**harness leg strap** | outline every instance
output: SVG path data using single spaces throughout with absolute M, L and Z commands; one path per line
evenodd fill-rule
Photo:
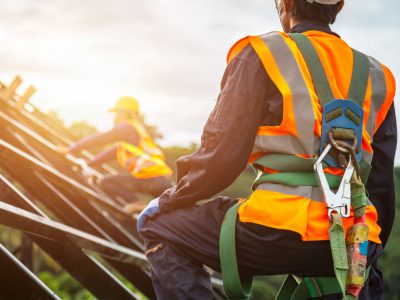
M 246 300 L 249 299 L 252 281 L 246 281 L 242 283 L 240 278 L 237 260 L 236 251 L 235 234 L 237 214 L 239 208 L 242 203 L 241 201 L 230 208 L 227 212 L 221 227 L 220 236 L 220 256 L 222 276 L 225 293 L 228 299 Z

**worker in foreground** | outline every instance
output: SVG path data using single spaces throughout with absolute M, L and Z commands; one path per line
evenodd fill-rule
M 138 218 L 138 228 L 145 241 L 154 286 L 159 299 L 213 299 L 209 274 L 203 265 L 222 272 L 225 292 L 229 299 L 248 299 L 252 278 L 256 275 L 290 274 L 285 281 L 277 299 L 379 299 L 383 299 L 383 278 L 376 264 L 388 239 L 394 219 L 394 192 L 393 167 L 397 136 L 394 107 L 395 81 L 390 70 L 375 59 L 350 48 L 330 27 L 344 6 L 344 0 L 277 0 L 276 5 L 284 32 L 273 32 L 258 36 L 249 36 L 236 43 L 228 53 L 228 65 L 222 81 L 222 89 L 218 101 L 205 126 L 200 149 L 192 155 L 177 160 L 178 180 L 176 185 L 151 202 Z M 242 200 L 219 197 L 202 205 L 196 205 L 197 201 L 207 199 L 230 185 L 246 166 L 249 161 L 259 173 L 248 199 Z
M 164 191 L 172 186 L 172 171 L 165 162 L 165 156 L 148 133 L 141 117 L 138 102 L 135 98 L 129 97 L 121 97 L 110 111 L 115 113 L 115 126 L 109 131 L 102 133 L 96 133 L 84 138 L 67 148 L 65 152 L 76 153 L 83 149 L 89 149 L 110 144 L 115 144 L 97 155 L 87 163 L 88 165 L 94 167 L 111 160 L 116 159 L 125 171 L 114 175 L 108 175 L 103 178 L 100 183 L 101 188 L 111 196 L 121 196 L 130 203 L 126 208 L 129 212 L 135 212 L 140 210 L 146 205 L 138 201 L 135 193 L 144 193 L 156 197 Z

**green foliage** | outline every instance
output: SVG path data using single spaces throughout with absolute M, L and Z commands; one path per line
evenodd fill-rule
M 400 255 L 399 247 L 400 241 L 400 221 L 398 217 L 400 210 L 400 203 L 398 200 L 396 203 L 396 210 L 397 216 L 394 223 L 390 238 L 387 244 L 384 252 L 379 264 L 383 272 L 385 280 L 385 299 L 396 300 L 400 300 L 400 290 L 399 286 L 400 280 L 400 267 L 399 269 Z M 400 168 L 396 168 L 395 171 L 396 199 L 399 199 L 400 195 Z
M 74 137 L 75 135 L 76 139 L 80 139 L 88 135 L 95 133 L 98 130 L 92 125 L 91 125 L 85 121 L 80 121 L 74 122 L 68 127 L 66 126 L 64 121 L 59 115 L 56 111 L 49 110 L 46 114 L 49 121 L 57 126 L 65 129 L 71 132 Z
M 189 147 L 176 147 L 178 146 L 172 147 L 167 147 L 162 149 L 166 158 L 167 163 L 171 168 L 174 172 L 175 175 L 176 173 L 176 160 L 180 157 L 194 153 L 198 148 L 197 144 L 193 144 Z
M 83 121 L 78 121 L 80 122 L 75 122 L 70 125 L 68 129 L 77 139 L 80 139 L 96 132 L 96 128 L 88 123 Z
M 58 112 L 52 110 L 46 113 L 46 114 L 49 120 L 57 126 L 64 127 L 65 127 L 63 119 L 58 115 Z
M 86 300 L 97 299 L 86 290 L 81 287 L 78 282 L 75 281 L 69 274 L 65 272 L 61 272 L 57 274 L 48 271 L 44 271 L 39 273 L 38 277 L 53 291 L 64 300 Z

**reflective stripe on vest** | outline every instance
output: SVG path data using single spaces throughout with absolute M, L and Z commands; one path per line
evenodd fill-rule
M 260 58 L 270 77 L 281 93 L 283 98 L 283 119 L 280 126 L 264 126 L 260 127 L 256 138 L 253 153 L 262 152 L 268 148 L 270 152 L 274 152 L 292 154 L 299 153 L 313 155 L 315 146 L 313 140 L 314 117 L 310 99 L 307 87 L 297 63 L 290 51 L 281 35 L 273 33 L 258 37 L 250 37 L 250 42 L 256 52 Z M 293 101 L 293 94 L 299 95 L 295 101 Z M 300 135 L 304 140 L 297 139 Z M 279 60 L 274 58 L 279 56 Z
M 129 123 L 135 130 L 139 138 L 138 146 L 136 146 L 126 142 L 119 143 L 117 151 L 117 159 L 121 166 L 128 169 L 132 176 L 136 178 L 143 179 L 153 178 L 155 177 L 171 175 L 172 171 L 165 162 L 163 153 L 156 145 L 146 131 L 142 124 L 134 120 L 130 120 Z
M 257 37 L 250 36 L 237 43 L 228 55 L 228 63 L 246 46 L 251 45 L 259 57 L 267 73 L 282 95 L 283 101 L 283 118 L 280 126 L 261 126 L 258 131 L 250 161 L 269 153 L 282 153 L 311 158 L 318 154 L 321 133 L 322 109 L 317 97 L 311 77 L 303 57 L 292 39 L 285 33 L 274 32 Z M 305 241 L 328 240 L 329 220 L 325 203 L 318 187 L 308 186 L 289 187 L 281 184 L 267 183 L 258 186 L 251 196 L 239 209 L 239 217 L 242 222 L 250 222 L 274 228 L 294 231 L 300 234 Z M 370 58 L 370 75 L 363 108 L 365 115 L 362 146 L 362 157 L 365 162 L 370 164 L 372 159 L 372 138 L 374 133 L 383 120 L 393 100 L 394 90 L 394 82 L 388 83 L 392 74 L 375 60 Z M 329 34 L 315 31 L 305 33 L 314 45 L 321 59 L 335 97 L 346 100 L 351 78 L 353 58 L 352 49 L 339 38 Z M 369 239 L 380 244 L 379 234 L 381 229 L 377 224 L 377 212 L 370 202 L 366 210 L 366 217 L 370 230 Z M 344 220 L 345 232 L 353 223 L 353 217 Z M 327 172 L 340 175 L 342 171 L 328 167 Z M 274 173 L 279 171 L 267 169 L 262 171 Z

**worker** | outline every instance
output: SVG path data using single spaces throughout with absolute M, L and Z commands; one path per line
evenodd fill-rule
M 194 154 L 177 159 L 177 184 L 149 203 L 138 218 L 138 229 L 145 242 L 154 287 L 159 299 L 213 299 L 209 272 L 203 266 L 220 271 L 225 254 L 219 241 L 224 218 L 232 220 L 227 214 L 234 206 L 238 211 L 233 222 L 236 257 L 241 281 L 260 275 L 293 274 L 300 277 L 319 276 L 334 278 L 338 289 L 324 299 L 341 299 L 343 295 L 342 286 L 336 278 L 336 269 L 330 245 L 329 227 L 347 232 L 355 223 L 355 214 L 364 211 L 363 219 L 369 230 L 365 241 L 357 246 L 367 263 L 363 271 L 364 289 L 354 292 L 359 299 L 383 299 L 383 278 L 377 267 L 377 261 L 387 241 L 393 224 L 395 207 L 393 168 L 397 137 L 394 107 L 395 80 L 388 68 L 373 58 L 354 50 L 330 28 L 345 3 L 340 0 L 276 0 L 276 7 L 284 31 L 245 37 L 234 45 L 228 55 L 228 64 L 222 82 L 219 98 L 204 128 L 200 149 Z M 359 194 L 363 204 L 360 211 L 352 203 L 351 210 L 342 214 L 343 226 L 334 223 L 344 207 L 338 206 L 328 210 L 322 189 L 318 185 L 313 167 L 318 156 L 328 157 L 324 151 L 335 142 L 320 143 L 325 129 L 335 117 L 345 121 L 344 125 L 354 126 L 354 147 L 345 142 L 341 143 L 352 156 L 339 151 L 340 166 L 327 166 L 320 170 L 331 182 L 342 182 L 343 200 L 357 182 L 362 174 L 370 200 L 365 198 L 365 192 Z M 229 186 L 250 161 L 259 174 L 247 201 L 220 196 L 211 201 L 197 202 L 211 197 Z M 325 115 L 323 100 L 342 105 L 330 115 Z M 314 289 L 314 296 L 310 287 L 308 299 L 320 296 Z M 351 183 L 342 181 L 351 174 Z M 288 280 L 292 284 L 297 287 L 298 281 Z M 359 163 L 362 170 L 353 171 Z M 310 285 L 315 281 L 303 279 Z M 362 137 L 356 141 L 356 132 Z M 372 167 L 368 178 L 368 166 Z M 343 264 L 343 271 L 349 264 Z
M 76 153 L 83 149 L 88 149 L 113 143 L 117 144 L 101 152 L 88 162 L 88 165 L 94 167 L 111 160 L 116 159 L 125 171 L 114 175 L 107 175 L 100 182 L 100 186 L 105 192 L 111 196 L 121 196 L 130 203 L 126 208 L 130 212 L 134 212 L 143 208 L 144 203 L 139 202 L 135 194 L 138 193 L 144 193 L 156 198 L 165 190 L 172 186 L 172 171 L 165 162 L 164 154 L 149 135 L 144 124 L 140 113 L 138 101 L 134 98 L 125 96 L 120 98 L 114 107 L 108 111 L 115 113 L 114 126 L 111 130 L 103 133 L 96 133 L 86 137 L 75 143 L 67 148 L 65 152 Z

